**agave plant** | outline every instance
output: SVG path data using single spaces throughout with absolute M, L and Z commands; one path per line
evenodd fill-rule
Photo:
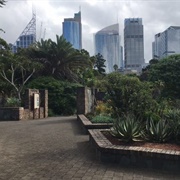
M 123 141 L 128 142 L 140 140 L 143 138 L 141 138 L 142 136 L 143 128 L 139 121 L 133 116 L 131 115 L 127 115 L 129 116 L 120 117 L 118 118 L 111 129 L 111 134 L 116 137 Z
M 151 118 L 147 120 L 145 128 L 145 132 L 144 137 L 145 139 L 153 142 L 157 142 L 162 143 L 167 142 L 170 138 L 171 140 L 172 134 L 172 129 L 169 125 L 168 121 L 166 120 L 162 120 L 164 119 L 157 121 L 153 119 Z
M 179 144 L 180 142 L 180 110 L 178 109 L 170 109 L 172 110 L 168 110 L 165 115 L 165 116 L 168 120 L 169 124 L 173 131 L 174 138 Z

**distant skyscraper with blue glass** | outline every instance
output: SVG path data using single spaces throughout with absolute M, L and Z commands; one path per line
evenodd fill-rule
M 137 70 L 138 72 L 142 70 L 142 66 L 143 66 L 145 62 L 144 57 L 144 40 L 143 29 L 142 18 L 128 18 L 124 20 L 124 51 L 125 67 L 133 70 Z
M 79 12 L 74 14 L 74 18 L 65 18 L 63 24 L 63 35 L 66 40 L 72 44 L 75 49 L 80 49 L 78 50 L 82 49 L 82 34 L 81 17 L 81 13 L 79 10 Z
M 163 32 L 159 33 L 155 35 L 155 40 L 152 45 L 152 50 L 153 50 L 152 54 L 153 54 L 152 58 L 159 59 L 166 57 L 170 55 L 176 54 L 180 54 L 180 26 L 171 26 Z
M 123 65 L 121 55 L 121 48 L 120 43 L 119 28 L 119 24 L 115 24 L 104 28 L 96 33 L 94 39 L 95 37 L 95 54 L 96 54 L 100 53 L 106 61 L 105 63 L 106 67 L 106 73 L 109 73 L 114 71 L 114 69 L 113 67 L 115 64 L 118 65 L 118 68 L 122 68 Z

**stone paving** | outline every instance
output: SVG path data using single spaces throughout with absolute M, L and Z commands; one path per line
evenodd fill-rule
M 174 174 L 170 172 L 162 172 L 151 170 L 126 167 L 123 167 L 117 164 L 102 163 L 97 160 L 95 156 L 95 151 L 90 144 L 88 135 L 83 134 L 77 121 L 75 116 L 69 117 L 56 117 L 40 120 L 18 121 L 14 121 L 0 122 L 0 180 L 59 180 L 63 179 L 68 180 L 109 180 L 136 180 L 175 179 L 180 180 L 180 174 Z

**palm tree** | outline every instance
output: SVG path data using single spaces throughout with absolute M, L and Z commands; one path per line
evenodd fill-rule
M 3 4 L 4 6 L 6 1 L 4 0 L 0 0 L 0 8 L 1 6 L 2 8 Z
M 44 74 L 49 75 L 59 79 L 60 78 L 76 81 L 78 81 L 78 77 L 76 73 L 78 69 L 79 70 L 86 69 L 84 68 L 90 66 L 89 56 L 80 52 L 80 51 L 74 49 L 70 43 L 66 41 L 64 37 L 56 35 L 56 42 L 55 42 L 50 39 L 46 40 L 41 40 L 41 42 L 37 42 L 30 50 L 30 54 L 31 58 L 32 58 L 39 61 L 44 64 Z
M 105 74 L 105 70 L 106 66 L 105 65 L 105 61 L 106 61 L 100 53 L 98 53 L 95 57 L 95 61 L 94 68 L 96 68 L 100 74 Z

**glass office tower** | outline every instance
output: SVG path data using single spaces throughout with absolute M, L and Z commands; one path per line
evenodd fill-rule
M 155 40 L 152 45 L 153 50 L 153 54 L 152 58 L 159 59 L 166 57 L 173 54 L 180 54 L 180 27 L 178 26 L 171 26 L 163 32 L 155 35 Z
M 136 71 L 140 72 L 145 62 L 144 57 L 144 38 L 143 31 L 142 18 L 129 18 L 124 20 L 124 51 L 125 67 L 133 70 L 138 70 Z
M 79 12 L 74 14 L 74 18 L 65 18 L 63 24 L 63 35 L 66 40 L 72 44 L 75 49 L 80 49 L 78 50 L 82 49 L 82 34 L 81 17 L 81 13 L 79 10 Z
M 31 45 L 36 42 L 36 15 L 37 14 L 33 13 L 33 16 L 31 20 L 21 34 L 16 41 L 11 47 L 13 53 L 16 53 L 19 47 L 20 48 L 27 48 Z
M 119 26 L 118 24 L 114 24 L 114 25 L 109 26 L 99 31 L 95 34 L 95 54 L 96 54 L 100 53 L 106 61 L 105 63 L 106 67 L 106 73 L 109 73 L 114 71 L 114 69 L 113 67 L 115 64 L 118 65 L 118 68 L 121 68 L 123 64 L 122 65 L 121 52 L 120 40 L 119 31 Z

